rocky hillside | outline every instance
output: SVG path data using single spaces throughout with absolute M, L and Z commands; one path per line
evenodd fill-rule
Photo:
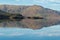
M 44 17 L 44 19 L 24 19 L 20 21 L 5 21 L 0 23 L 0 27 L 18 27 L 25 28 L 38 29 L 45 27 L 51 26 L 54 25 L 60 24 L 60 12 L 50 9 L 46 8 L 43 7 L 38 5 L 28 6 L 24 6 L 20 5 L 22 6 L 12 5 L 0 5 L 0 14 L 4 13 L 4 14 L 8 13 L 13 14 L 21 14 L 26 17 L 35 17 L 33 16 L 38 17 Z

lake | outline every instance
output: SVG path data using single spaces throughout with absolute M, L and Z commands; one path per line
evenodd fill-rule
M 60 40 L 60 25 L 54 25 L 56 26 L 46 27 L 45 27 L 41 29 L 35 29 L 37 30 L 23 28 L 0 28 L 0 40 Z

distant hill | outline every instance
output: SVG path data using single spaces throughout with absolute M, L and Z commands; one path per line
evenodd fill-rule
M 26 28 L 39 29 L 43 27 L 46 27 L 54 25 L 60 24 L 60 12 L 58 11 L 46 8 L 43 7 L 38 5 L 26 6 L 20 5 L 16 6 L 18 5 L 0 5 L 0 14 L 5 13 L 17 14 L 21 14 L 26 17 L 30 17 L 28 16 L 32 17 L 36 16 L 37 17 L 44 17 L 46 19 L 35 19 L 37 20 L 31 19 L 24 19 L 21 21 L 16 21 L 10 22 L 12 21 L 8 22 L 4 22 L 0 23 L 1 28 L 2 26 L 6 27 L 4 26 L 13 27 L 17 27 Z

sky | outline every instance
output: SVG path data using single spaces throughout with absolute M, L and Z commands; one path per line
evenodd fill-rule
M 4 4 L 13 5 L 40 5 L 46 8 L 49 8 L 55 10 L 60 11 L 60 0 L 0 0 L 0 4 Z

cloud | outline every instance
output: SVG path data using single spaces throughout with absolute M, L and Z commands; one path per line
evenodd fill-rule
M 55 3 L 60 3 L 60 0 L 47 0 L 47 1 Z
M 7 33 L 9 34 L 5 33 L 0 33 L 0 36 L 21 36 L 25 34 L 23 33 Z
M 60 36 L 60 26 L 59 25 L 55 26 L 57 25 L 45 28 L 38 30 L 26 29 L 14 28 L 0 28 L 0 36 L 12 36 L 10 37 L 15 36 L 23 36 L 26 35 L 24 36 L 29 35 L 27 36 L 31 35 L 34 36 L 32 35 L 39 36 Z
M 55 25 L 55 26 L 50 27 L 43 30 L 39 32 L 35 32 L 36 35 L 41 36 L 60 36 L 60 26 L 59 25 Z M 46 29 L 47 29 L 47 30 L 46 31 Z
M 41 3 L 51 3 L 60 4 L 60 0 L 33 0 L 34 2 Z
M 31 1 L 38 2 L 53 2 L 60 3 L 60 0 L 33 0 Z
M 4 35 L 4 33 L 0 33 L 0 36 Z
M 50 0 L 48 1 L 55 2 L 60 2 L 60 0 Z
M 33 0 L 33 2 L 38 3 L 43 3 L 47 1 L 45 0 Z
M 59 30 L 57 30 L 53 31 L 49 32 L 47 31 L 43 32 L 45 31 L 37 32 L 32 33 L 33 35 L 42 36 L 60 36 L 60 30 L 59 32 L 55 32 Z
M 44 2 L 46 0 L 34 0 L 32 1 L 39 2 Z
M 21 0 L 14 0 L 18 2 Z
M 10 34 L 6 35 L 8 36 L 21 36 L 25 34 L 22 33 L 12 33 Z

